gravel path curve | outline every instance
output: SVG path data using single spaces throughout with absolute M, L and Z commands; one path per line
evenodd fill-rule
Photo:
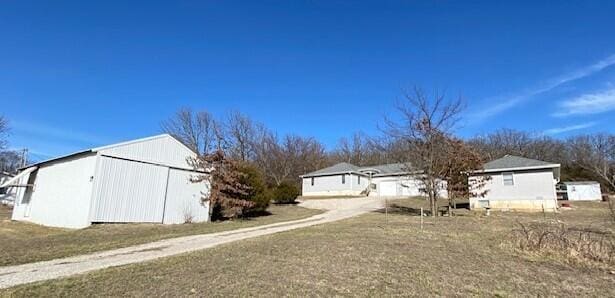
M 329 210 L 324 213 L 303 219 L 229 231 L 167 239 L 150 243 L 84 255 L 19 265 L 0 267 L 0 289 L 28 283 L 71 276 L 105 268 L 143 262 L 155 259 L 213 247 L 219 245 L 240 240 L 331 222 L 348 218 L 381 208 L 382 204 L 378 198 L 358 198 L 356 199 L 341 199 L 311 200 L 303 202 L 299 205 L 308 208 Z

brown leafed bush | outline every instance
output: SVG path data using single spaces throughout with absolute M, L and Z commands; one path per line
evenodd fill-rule
M 529 223 L 525 223 L 517 222 L 516 227 L 512 230 L 511 242 L 518 248 L 525 251 L 537 252 L 557 255 L 563 257 L 576 261 L 587 261 L 599 263 L 611 266 L 615 265 L 615 235 L 612 231 L 595 229 L 590 227 L 582 228 L 569 227 L 560 223 L 537 222 Z

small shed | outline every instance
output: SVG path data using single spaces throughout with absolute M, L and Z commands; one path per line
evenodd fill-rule
M 169 134 L 156 136 L 90 149 L 31 165 L 22 169 L 18 175 L 6 183 L 18 189 L 12 216 L 13 220 L 27 221 L 48 226 L 71 228 L 83 228 L 95 223 L 159 223 L 170 224 L 205 221 L 209 220 L 209 205 L 200 199 L 209 192 L 209 187 L 204 183 L 193 183 L 190 178 L 204 173 L 195 171 L 187 162 L 197 154 Z
M 558 193 L 562 194 L 562 199 L 566 200 L 575 201 L 599 201 L 602 199 L 602 195 L 599 182 L 593 181 L 568 181 L 566 182 L 561 182 L 558 186 Z

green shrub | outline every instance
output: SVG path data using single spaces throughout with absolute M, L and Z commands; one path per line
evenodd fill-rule
M 299 190 L 297 186 L 292 183 L 287 182 L 283 182 L 278 186 L 273 189 L 273 198 L 276 203 L 287 204 L 295 203 L 296 198 L 299 196 Z
M 248 185 L 250 188 L 247 195 L 243 196 L 243 199 L 252 201 L 255 205 L 245 212 L 253 214 L 265 212 L 269 205 L 271 201 L 271 196 L 270 192 L 267 188 L 262 174 L 259 169 L 249 164 L 245 164 L 240 167 L 240 171 L 245 175 L 240 179 L 242 183 Z

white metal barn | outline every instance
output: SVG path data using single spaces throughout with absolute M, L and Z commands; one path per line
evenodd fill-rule
M 602 195 L 599 183 L 594 181 L 570 181 L 568 182 L 562 182 L 563 188 L 566 192 L 565 199 L 573 201 L 599 201 L 602 199 Z
M 200 222 L 209 220 L 208 204 L 201 203 L 201 197 L 208 192 L 208 186 L 203 183 L 191 183 L 190 178 L 198 174 L 187 163 L 188 158 L 197 156 L 194 152 L 169 134 L 155 136 L 92 149 L 32 165 L 22 170 L 12 185 L 19 186 L 12 216 L 13 220 L 27 221 L 48 226 L 72 228 L 83 228 L 95 223 L 161 223 L 168 224 L 183 223 L 187 221 Z

